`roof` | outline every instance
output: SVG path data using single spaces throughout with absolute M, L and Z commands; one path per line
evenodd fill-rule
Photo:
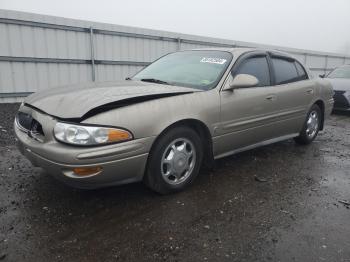
M 292 54 L 278 50 L 274 49 L 253 48 L 243 48 L 239 47 L 235 48 L 217 48 L 213 47 L 215 48 L 208 48 L 190 49 L 191 50 L 207 50 L 220 51 L 224 51 L 232 53 L 238 55 L 240 55 L 247 52 L 257 51 L 266 52 L 272 52 L 276 54 L 279 54 L 283 56 L 291 57 L 295 58 Z

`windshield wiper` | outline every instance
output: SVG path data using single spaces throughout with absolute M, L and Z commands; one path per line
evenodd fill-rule
M 159 80 L 160 79 L 148 78 L 144 78 L 142 79 L 141 80 L 141 81 L 154 83 L 161 84 L 171 85 L 171 84 L 165 81 Z

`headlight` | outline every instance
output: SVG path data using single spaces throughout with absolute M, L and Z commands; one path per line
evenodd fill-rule
M 132 134 L 128 131 L 123 129 L 115 128 L 104 127 L 92 126 L 78 125 L 66 123 L 62 123 L 58 122 L 54 128 L 54 134 L 57 140 L 67 143 L 77 145 L 85 145 L 87 146 L 92 145 L 96 145 L 127 141 L 133 138 Z

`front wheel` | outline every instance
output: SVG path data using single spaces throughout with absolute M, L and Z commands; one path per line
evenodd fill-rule
M 180 191 L 190 185 L 198 174 L 201 166 L 203 155 L 203 148 L 202 143 L 197 133 L 190 128 L 183 126 L 179 126 L 170 130 L 161 136 L 156 142 L 150 153 L 150 154 L 144 179 L 145 184 L 153 190 L 159 193 L 164 194 Z
M 314 104 L 309 111 L 305 122 L 303 128 L 298 137 L 295 138 L 295 141 L 299 144 L 305 144 L 303 145 L 309 144 L 315 139 L 320 129 L 322 117 L 322 114 L 320 109 L 318 105 Z

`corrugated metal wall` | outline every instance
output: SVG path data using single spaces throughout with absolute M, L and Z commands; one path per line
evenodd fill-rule
M 162 55 L 177 50 L 208 47 L 243 47 L 259 47 L 272 48 L 290 52 L 304 63 L 316 74 L 325 73 L 337 66 L 350 62 L 350 57 L 336 54 L 255 44 L 230 40 L 220 39 L 145 29 L 84 21 L 0 9 L 0 101 L 14 101 L 16 97 L 23 97 L 32 92 L 66 84 L 89 81 L 104 81 L 119 80 L 132 75 L 146 65 Z

